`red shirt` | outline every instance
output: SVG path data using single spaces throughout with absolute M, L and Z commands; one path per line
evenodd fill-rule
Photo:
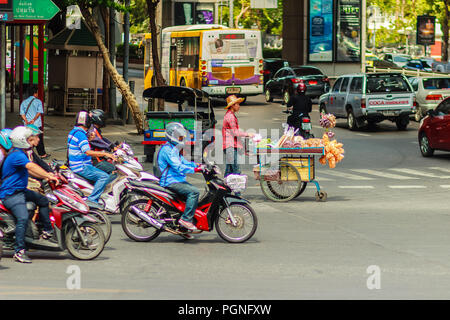
M 230 148 L 243 148 L 243 146 L 240 137 L 247 137 L 248 135 L 247 133 L 240 130 L 239 128 L 238 121 L 234 113 L 230 110 L 228 110 L 224 117 L 222 130 L 223 144 L 223 149 Z

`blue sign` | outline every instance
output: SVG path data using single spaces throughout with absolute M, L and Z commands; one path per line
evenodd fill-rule
M 333 0 L 309 0 L 309 27 L 308 60 L 312 62 L 333 62 L 333 56 Z

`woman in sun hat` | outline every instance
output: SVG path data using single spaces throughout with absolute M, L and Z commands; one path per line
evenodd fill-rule
M 231 174 L 239 174 L 241 173 L 238 161 L 238 153 L 242 153 L 243 147 L 241 140 L 242 137 L 253 137 L 254 133 L 247 133 L 240 130 L 237 118 L 235 114 L 239 111 L 240 105 L 244 100 L 243 98 L 239 98 L 234 95 L 231 95 L 226 98 L 227 103 L 226 107 L 227 111 L 224 117 L 222 130 L 223 148 L 225 155 L 225 161 L 226 167 L 224 176 Z

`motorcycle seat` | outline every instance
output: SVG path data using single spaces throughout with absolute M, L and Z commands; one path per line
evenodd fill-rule
M 166 188 L 160 186 L 157 182 L 149 181 L 140 181 L 130 180 L 130 184 L 135 187 L 140 188 L 150 188 L 159 191 L 167 193 L 172 197 L 176 197 L 177 195 L 176 193 Z

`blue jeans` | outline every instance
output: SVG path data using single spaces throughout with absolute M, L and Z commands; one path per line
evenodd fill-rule
M 96 164 L 95 163 L 95 167 L 111 175 L 108 183 L 112 182 L 117 176 L 117 174 L 112 172 L 116 170 L 116 169 L 115 165 L 107 161 L 101 161 Z
M 224 149 L 226 169 L 225 170 L 224 177 L 228 176 L 230 174 L 240 174 L 241 172 L 240 167 L 238 163 L 238 149 L 236 148 L 226 148 L 228 149 Z
M 106 186 L 110 181 L 110 175 L 103 171 L 97 168 L 92 165 L 86 165 L 81 172 L 77 172 L 77 174 L 83 177 L 88 180 L 95 182 L 93 190 L 89 197 L 86 199 L 93 202 L 97 202 L 100 197 Z
M 187 182 L 181 182 L 177 183 L 170 184 L 167 188 L 175 192 L 186 199 L 185 206 L 185 210 L 181 218 L 183 220 L 191 223 L 195 214 L 195 211 L 198 205 L 199 195 L 199 190 L 194 186 Z
M 53 230 L 49 216 L 49 203 L 47 198 L 36 192 L 26 189 L 25 190 L 16 192 L 12 195 L 5 197 L 2 201 L 5 207 L 10 210 L 16 219 L 15 241 L 16 241 L 15 251 L 17 252 L 23 249 L 26 249 L 25 242 L 25 238 L 27 226 L 28 225 L 29 213 L 26 206 L 26 202 L 34 202 L 39 208 L 39 220 L 43 225 L 43 229 L 46 231 L 51 231 Z

